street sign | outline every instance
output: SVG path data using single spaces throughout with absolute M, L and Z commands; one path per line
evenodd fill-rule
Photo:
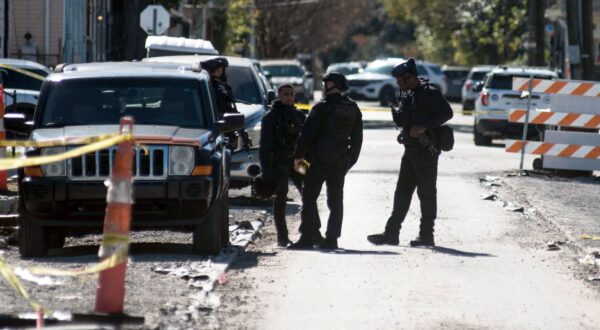
M 161 35 L 169 28 L 170 22 L 170 17 L 169 13 L 163 6 L 159 5 L 149 5 L 141 12 L 140 17 L 140 27 L 149 35 Z

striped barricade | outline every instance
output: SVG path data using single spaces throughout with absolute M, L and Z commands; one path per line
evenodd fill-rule
M 506 152 L 524 152 L 528 154 L 541 155 L 543 160 L 543 168 L 552 169 L 584 170 L 589 171 L 600 170 L 600 135 L 597 131 L 600 127 L 600 82 L 565 80 L 554 80 L 532 79 L 532 92 L 548 94 L 551 98 L 549 109 L 530 109 L 528 123 L 533 124 L 546 125 L 543 142 L 538 142 L 515 140 L 506 140 Z M 509 122 L 525 123 L 527 113 L 525 109 L 512 109 L 509 115 Z M 513 78 L 513 90 L 524 92 L 529 88 L 529 78 Z M 565 129 L 565 127 L 572 127 L 577 129 Z

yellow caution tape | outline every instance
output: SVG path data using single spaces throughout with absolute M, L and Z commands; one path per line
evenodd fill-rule
M 600 237 L 596 236 L 586 235 L 588 234 L 584 234 L 579 237 L 582 239 L 588 239 L 596 241 L 596 240 L 600 240 Z
M 5 68 L 16 72 L 30 77 L 35 79 L 42 80 L 42 81 L 45 80 L 45 77 L 38 74 L 33 73 L 26 70 L 22 69 L 12 66 L 4 64 L 0 64 L 0 68 Z
M 91 137 L 69 140 L 60 140 L 38 141 L 30 141 L 8 140 L 0 141 L 0 147 L 47 147 L 60 146 L 77 145 L 88 144 L 100 141 L 120 135 L 117 133 L 110 133 L 112 134 L 107 134 Z
M 21 282 L 15 274 L 12 268 L 7 264 L 2 256 L 0 256 L 0 272 L 11 287 L 22 297 L 28 302 L 35 311 L 38 311 L 41 307 L 41 305 L 31 300 L 25 288 Z
M 0 170 L 16 169 L 16 168 L 42 165 L 65 160 L 71 158 L 77 157 L 88 153 L 108 148 L 123 141 L 134 139 L 130 133 L 126 135 L 120 135 L 109 138 L 67 151 L 61 154 L 43 156 L 26 158 L 10 158 L 0 159 Z

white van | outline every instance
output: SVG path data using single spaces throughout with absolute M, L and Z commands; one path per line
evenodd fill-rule
M 145 46 L 147 53 L 147 57 L 169 56 L 176 55 L 190 55 L 194 54 L 203 55 L 218 55 L 219 53 L 214 47 L 210 41 L 201 39 L 192 39 L 180 37 L 156 36 L 148 36 L 146 39 Z

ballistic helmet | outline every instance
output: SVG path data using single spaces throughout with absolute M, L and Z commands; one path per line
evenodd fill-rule
M 404 75 L 407 73 L 414 74 L 412 75 L 418 76 L 418 71 L 414 58 L 409 58 L 409 59 L 405 61 L 394 66 L 391 72 L 392 76 L 396 78 Z
M 348 82 L 346 78 L 343 74 L 335 72 L 331 72 L 329 73 L 324 75 L 322 79 L 323 82 L 332 81 L 338 89 L 340 89 L 342 92 L 347 90 L 348 88 Z
M 204 69 L 210 73 L 212 74 L 214 71 L 220 67 L 227 68 L 228 66 L 228 60 L 224 57 L 214 57 L 207 60 L 200 62 L 202 69 Z
M 256 196 L 260 198 L 265 199 L 271 198 L 276 191 L 278 183 L 276 179 L 270 178 L 265 178 L 261 176 L 254 179 L 254 189 Z

